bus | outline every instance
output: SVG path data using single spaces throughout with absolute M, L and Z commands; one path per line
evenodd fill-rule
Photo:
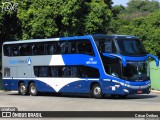
M 19 92 L 19 94 L 24 95 L 31 94 L 29 95 L 36 96 L 40 92 L 65 93 L 70 93 L 87 94 L 91 97 L 96 98 L 101 98 L 105 95 L 114 95 L 122 97 L 132 94 L 149 94 L 151 89 L 151 84 L 149 68 L 149 63 L 148 58 L 154 58 L 157 67 L 159 64 L 158 58 L 155 56 L 147 53 L 140 39 L 134 36 L 126 35 L 108 35 L 99 34 L 95 35 L 91 35 L 68 37 L 57 38 L 41 39 L 37 39 L 17 41 L 4 42 L 2 48 L 2 60 L 3 84 L 5 90 L 14 90 Z

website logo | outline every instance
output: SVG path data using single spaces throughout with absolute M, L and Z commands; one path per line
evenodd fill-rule
M 2 2 L 2 12 L 9 11 L 16 11 L 18 7 L 18 3 L 10 2 Z
M 16 64 L 26 64 L 31 65 L 32 63 L 32 61 L 30 57 L 27 59 L 11 59 L 9 60 L 9 64 L 15 65 Z

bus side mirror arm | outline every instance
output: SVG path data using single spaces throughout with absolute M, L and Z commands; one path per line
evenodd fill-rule
M 154 59 L 156 63 L 157 68 L 159 65 L 159 59 L 155 56 L 151 54 L 147 54 L 147 57 L 150 57 Z
M 122 56 L 115 54 L 103 53 L 103 55 L 111 58 L 118 58 L 122 60 L 122 63 L 125 68 L 127 64 L 126 63 L 126 59 Z

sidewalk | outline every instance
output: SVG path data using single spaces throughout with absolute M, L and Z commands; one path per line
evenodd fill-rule
M 155 93 L 160 94 L 160 91 L 156 90 L 151 90 L 151 92 Z

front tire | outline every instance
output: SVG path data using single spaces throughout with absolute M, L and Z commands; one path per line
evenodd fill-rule
M 103 97 L 103 95 L 101 87 L 99 84 L 95 84 L 94 86 L 93 84 L 93 87 L 91 91 L 92 96 L 97 99 L 99 99 Z
M 31 96 L 35 96 L 39 94 L 38 93 L 36 85 L 34 82 L 32 82 L 29 87 L 29 92 Z
M 24 82 L 21 82 L 19 85 L 18 89 L 18 93 L 21 95 L 27 95 L 27 93 L 28 91 L 26 86 Z

